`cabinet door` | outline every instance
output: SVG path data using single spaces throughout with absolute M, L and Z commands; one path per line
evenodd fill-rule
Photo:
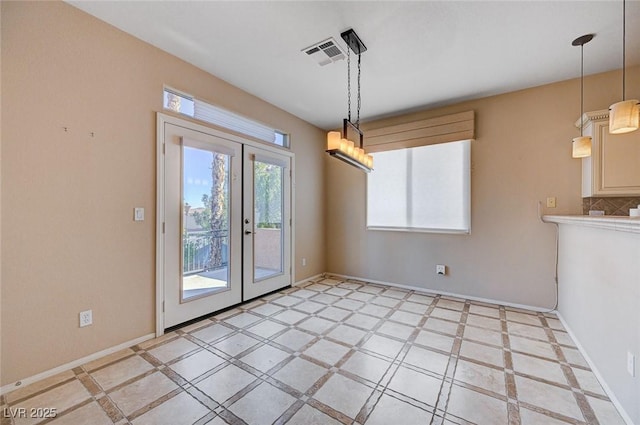
M 640 194 L 640 131 L 619 135 L 608 134 L 608 121 L 594 122 L 593 131 L 593 144 L 592 173 L 593 195 L 618 196 L 632 196 Z

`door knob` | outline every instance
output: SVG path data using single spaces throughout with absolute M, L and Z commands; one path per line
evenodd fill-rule
M 252 232 L 247 230 L 245 230 L 244 234 L 245 232 L 245 236 L 246 235 L 252 234 Z

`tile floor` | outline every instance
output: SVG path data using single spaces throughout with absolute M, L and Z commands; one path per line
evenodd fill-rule
M 444 297 L 359 282 L 320 278 L 269 296 L 10 393 L 2 397 L 2 424 L 38 424 L 38 418 L 7 418 L 19 408 L 57 408 L 57 417 L 40 422 L 55 424 L 131 424 L 138 425 L 225 424 L 393 424 L 590 424 L 615 425 L 624 423 L 555 315 Z

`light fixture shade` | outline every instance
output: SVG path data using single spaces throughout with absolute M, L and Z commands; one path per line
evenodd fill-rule
M 609 133 L 614 134 L 621 134 L 631 132 L 637 130 L 640 126 L 640 107 L 638 99 L 632 99 L 630 100 L 626 100 L 612 104 L 610 108 Z
M 572 158 L 582 158 L 591 156 L 591 142 L 592 138 L 587 136 L 580 136 L 582 137 L 577 137 L 573 139 L 572 146 Z
M 327 150 L 340 149 L 341 133 L 336 131 L 332 131 L 327 133 Z

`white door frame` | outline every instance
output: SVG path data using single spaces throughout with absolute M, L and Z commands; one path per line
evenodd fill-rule
M 295 224 L 295 160 L 295 154 L 288 149 L 255 140 L 248 136 L 240 136 L 216 127 L 196 123 L 189 120 L 164 113 L 158 111 L 157 115 L 156 138 L 156 250 L 156 315 L 156 337 L 163 336 L 165 327 L 164 322 L 164 280 L 163 265 L 165 248 L 164 233 L 165 188 L 164 143 L 164 127 L 166 122 L 195 131 L 207 133 L 228 140 L 285 155 L 291 157 L 291 215 L 292 223 Z M 293 284 L 295 273 L 295 225 L 291 229 L 291 278 Z

